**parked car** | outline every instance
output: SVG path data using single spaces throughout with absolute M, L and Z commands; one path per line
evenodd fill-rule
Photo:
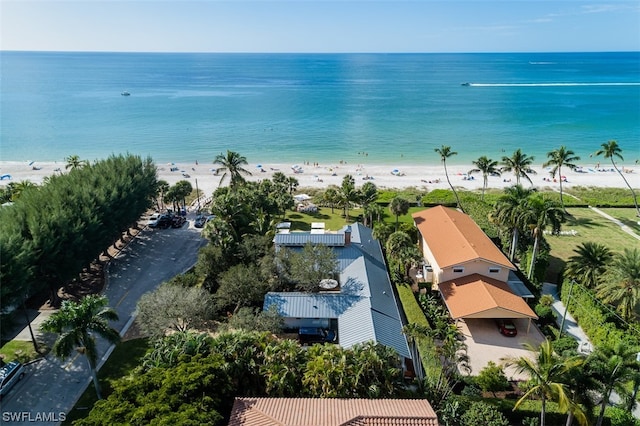
M 155 228 L 157 224 L 157 222 L 160 216 L 161 216 L 160 213 L 153 213 L 149 218 L 147 222 L 147 225 L 152 228 Z
M 514 324 L 511 320 L 506 319 L 502 319 L 497 321 L 497 323 L 500 333 L 504 335 L 509 337 L 513 337 L 517 335 L 517 330 Z
M 330 329 L 326 329 L 317 327 L 302 327 L 299 329 L 298 338 L 299 342 L 304 345 L 308 344 L 319 343 L 335 342 L 337 337 L 335 331 Z
M 215 215 L 206 215 L 208 216 L 202 215 L 198 215 L 195 220 L 194 225 L 194 226 L 198 228 L 202 228 L 210 221 L 214 218 L 215 218 Z
M 185 222 L 186 222 L 186 218 L 182 216 L 174 216 L 172 219 L 172 221 L 171 226 L 174 228 L 178 228 L 182 227 Z
M 202 215 L 198 215 L 195 220 L 194 222 L 194 226 L 197 228 L 203 228 L 207 221 L 206 216 Z
M 155 226 L 153 227 L 161 229 L 166 229 L 172 226 L 173 218 L 173 216 L 169 215 L 161 215 L 158 219 Z
M 15 384 L 24 377 L 25 373 L 25 368 L 19 361 L 13 361 L 0 368 L 0 398 L 6 395 Z

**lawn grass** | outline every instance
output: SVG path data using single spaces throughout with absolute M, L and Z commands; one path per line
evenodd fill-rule
M 640 234 L 640 219 L 637 215 L 635 208 L 601 208 L 602 211 L 619 220 L 623 223 L 631 228 L 636 233 Z
M 148 339 L 142 338 L 125 341 L 118 344 L 108 359 L 99 371 L 98 376 L 101 387 L 103 398 L 107 398 L 112 391 L 111 382 L 118 379 L 129 375 L 140 363 L 141 358 L 145 355 L 150 346 Z M 67 415 L 66 420 L 63 424 L 71 424 L 75 420 L 86 417 L 97 400 L 94 387 L 91 383 L 85 390 L 80 398 L 76 403 L 74 407 Z
M 11 340 L 3 345 L 0 349 L 0 353 L 3 359 L 6 363 L 16 360 L 22 363 L 29 362 L 41 356 L 35 350 L 32 341 L 25 341 Z M 43 345 L 40 343 L 41 349 Z
M 615 252 L 620 252 L 626 247 L 632 247 L 638 244 L 638 240 L 627 234 L 617 225 L 590 209 L 586 208 L 568 208 L 569 218 L 562 226 L 563 231 L 576 231 L 577 235 L 546 235 L 545 238 L 551 249 L 551 255 L 547 278 L 553 280 L 564 267 L 569 258 L 575 254 L 574 249 L 584 242 L 593 242 L 603 244 Z

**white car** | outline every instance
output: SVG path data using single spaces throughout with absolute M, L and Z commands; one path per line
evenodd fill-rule
M 147 226 L 154 228 L 156 227 L 159 219 L 161 215 L 159 214 L 161 213 L 153 213 L 149 218 L 147 222 Z

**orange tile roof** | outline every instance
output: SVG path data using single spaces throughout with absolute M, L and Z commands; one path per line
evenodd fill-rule
M 236 398 L 232 409 L 229 426 L 249 425 L 256 426 L 378 426 L 438 426 L 437 416 L 428 401 L 424 399 L 329 399 L 307 398 Z
M 478 317 L 487 318 L 539 318 L 523 299 L 512 292 L 508 284 L 476 274 L 471 275 L 440 283 L 439 288 L 451 315 L 453 319 Z
M 456 210 L 440 206 L 427 209 L 417 212 L 412 215 L 417 228 L 433 254 L 439 267 L 444 268 L 462 264 L 477 259 L 482 259 L 512 270 L 517 270 L 514 266 L 469 216 Z

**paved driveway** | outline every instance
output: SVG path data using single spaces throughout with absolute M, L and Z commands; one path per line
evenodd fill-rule
M 506 337 L 499 333 L 496 323 L 493 319 L 467 319 L 457 322 L 464 337 L 464 341 L 468 348 L 468 353 L 472 370 L 471 375 L 478 375 L 490 360 L 501 366 L 501 359 L 507 357 L 517 357 L 527 356 L 531 357 L 531 353 L 523 348 L 523 344 L 527 342 L 536 347 L 544 341 L 544 337 L 532 321 L 528 331 L 528 319 L 517 319 L 513 321 L 518 331 L 518 335 L 514 337 Z M 516 374 L 513 368 L 505 368 L 505 374 L 509 380 L 526 380 L 526 376 Z
M 180 273 L 184 272 L 196 262 L 198 249 L 207 242 L 202 237 L 199 229 L 194 228 L 192 220 L 179 229 L 154 230 L 146 229 L 110 264 L 108 285 L 103 293 L 108 297 L 111 306 L 117 310 L 120 319 L 111 325 L 122 333 L 132 322 L 136 304 L 141 295 L 155 288 L 161 283 Z M 78 355 L 61 362 L 50 354 L 42 360 L 27 366 L 27 375 L 3 398 L 1 407 L 2 415 L 0 422 L 1 425 L 22 424 L 50 425 L 59 423 L 71 409 L 90 381 L 86 358 Z M 99 338 L 98 343 L 99 367 L 108 357 L 110 353 L 108 344 Z

